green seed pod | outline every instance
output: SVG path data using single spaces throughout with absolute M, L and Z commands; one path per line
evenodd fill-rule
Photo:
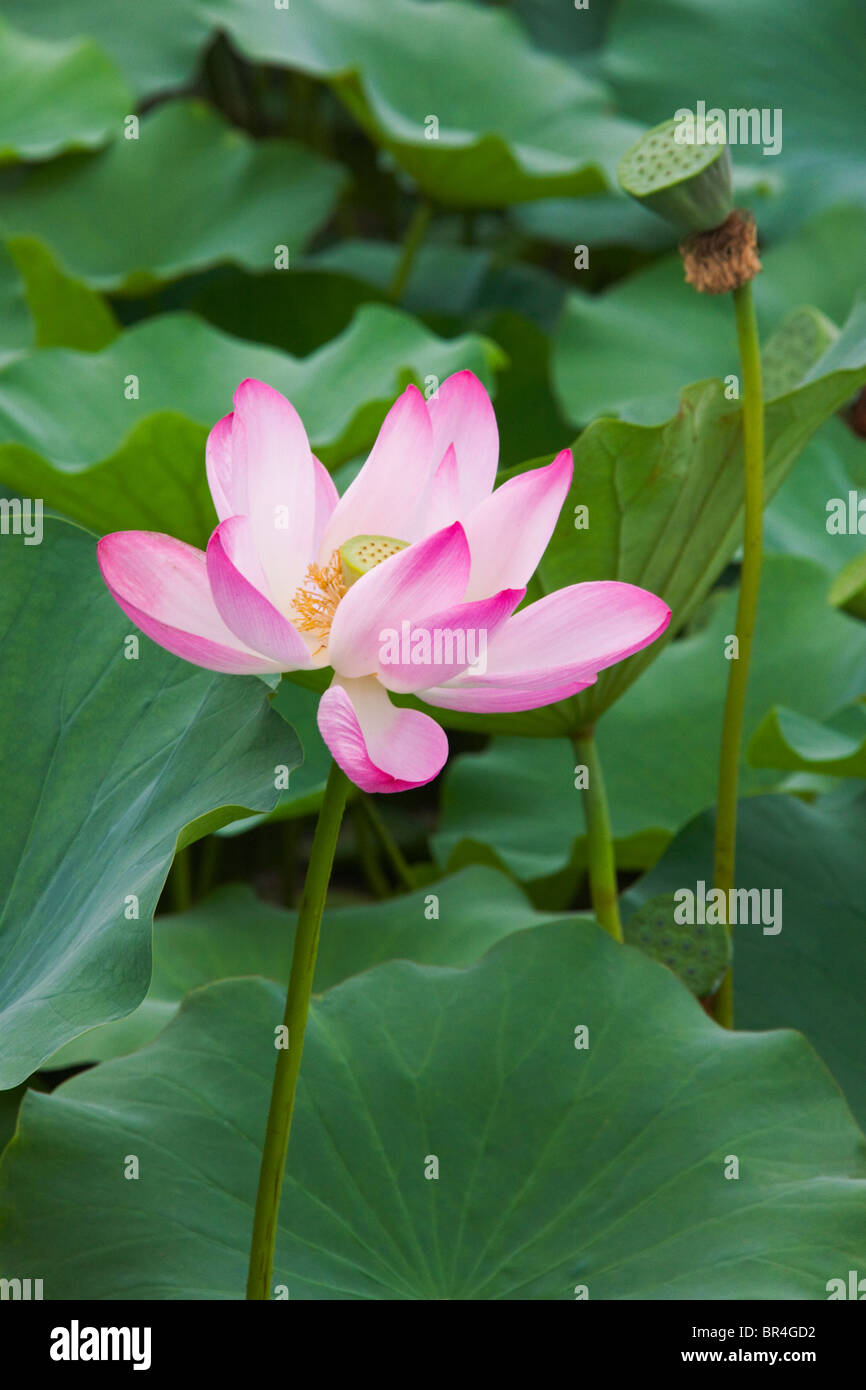
M 730 961 L 730 944 L 727 929 L 723 924 L 679 924 L 674 919 L 674 899 L 672 894 L 663 894 L 650 899 L 624 924 L 623 933 L 626 944 L 636 947 L 655 960 L 669 967 L 694 995 L 701 998 L 711 995 L 722 981 Z
M 350 587 L 364 574 L 385 560 L 408 546 L 409 542 L 385 536 L 375 535 L 358 535 L 345 542 L 340 551 L 342 574 L 346 588 Z
M 733 209 L 730 158 L 725 144 L 690 143 L 682 137 L 688 130 L 687 123 L 676 117 L 648 131 L 623 155 L 618 167 L 618 179 L 625 192 L 682 231 L 695 232 L 707 231 L 722 224 Z
M 763 392 L 765 400 L 773 399 L 795 389 L 814 365 L 839 336 L 839 330 L 824 314 L 812 306 L 804 306 L 788 313 L 765 344 L 762 355 Z

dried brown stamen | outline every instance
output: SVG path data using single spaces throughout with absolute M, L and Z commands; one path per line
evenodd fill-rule
M 680 242 L 679 249 L 684 264 L 686 282 L 692 284 L 699 292 L 718 294 L 735 290 L 751 280 L 762 268 L 757 252 L 757 235 L 754 219 L 749 211 L 734 209 L 722 224 L 707 231 L 692 233 Z

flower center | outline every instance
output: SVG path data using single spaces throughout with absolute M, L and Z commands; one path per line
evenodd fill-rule
M 347 589 L 365 573 L 408 546 L 408 542 L 387 536 L 363 534 L 354 537 L 344 543 L 340 551 L 343 578 Z
M 321 641 L 315 652 L 315 656 L 326 647 L 332 621 L 338 605 L 347 590 L 343 580 L 339 550 L 334 550 L 329 563 L 324 568 L 314 563 L 309 565 L 304 582 L 294 595 L 291 606 L 295 615 L 295 624 L 300 631 L 311 633 Z
M 368 571 L 408 546 L 408 542 L 386 536 L 360 535 L 350 539 L 338 550 L 334 551 L 327 565 L 309 564 L 303 584 L 296 592 L 290 606 L 295 616 L 295 624 L 300 631 L 307 632 L 318 638 L 320 643 L 313 655 L 317 655 L 326 648 L 334 614 L 347 589 Z

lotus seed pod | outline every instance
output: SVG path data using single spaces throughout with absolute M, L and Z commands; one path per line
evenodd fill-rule
M 347 589 L 371 569 L 408 546 L 409 542 L 381 535 L 358 535 L 345 542 L 340 551 L 341 566 L 344 583 Z
M 624 191 L 681 231 L 698 232 L 709 230 L 722 224 L 733 209 L 730 158 L 725 144 L 690 143 L 682 137 L 689 132 L 687 125 L 680 118 L 674 118 L 646 132 L 625 154 L 618 165 L 618 179 Z
M 839 330 L 833 322 L 813 306 L 803 306 L 787 314 L 765 345 L 762 356 L 763 393 L 766 400 L 773 399 L 795 389 L 814 365 L 839 336 Z
M 667 966 L 696 997 L 704 998 L 715 992 L 725 975 L 730 959 L 730 942 L 725 924 L 679 924 L 674 919 L 675 902 L 672 894 L 662 894 L 651 899 L 635 912 L 622 929 L 626 944 L 635 946 L 656 961 Z

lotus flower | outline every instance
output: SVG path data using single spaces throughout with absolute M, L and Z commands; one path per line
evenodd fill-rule
M 429 705 L 455 710 L 489 712 L 526 710 L 566 698 L 594 682 L 599 671 L 651 643 L 666 627 L 671 613 L 659 597 L 621 582 L 585 582 L 556 591 L 516 612 L 549 539 L 572 480 L 571 451 L 494 489 L 499 436 L 490 397 L 471 371 L 448 378 L 429 402 L 411 385 L 391 407 L 367 461 L 342 497 L 311 449 L 299 415 L 280 392 L 249 378 L 235 392 L 233 412 L 216 423 L 206 446 L 208 482 L 219 520 L 204 552 L 167 535 L 137 531 L 109 534 L 97 546 L 102 575 L 113 597 L 133 623 L 164 648 L 198 666 L 227 673 L 277 673 L 331 667 L 334 679 L 319 701 L 318 723 L 324 741 L 349 778 L 367 792 L 396 792 L 430 782 L 445 763 L 449 744 L 440 724 L 422 711 L 394 706 L 388 692 L 416 695 Z

